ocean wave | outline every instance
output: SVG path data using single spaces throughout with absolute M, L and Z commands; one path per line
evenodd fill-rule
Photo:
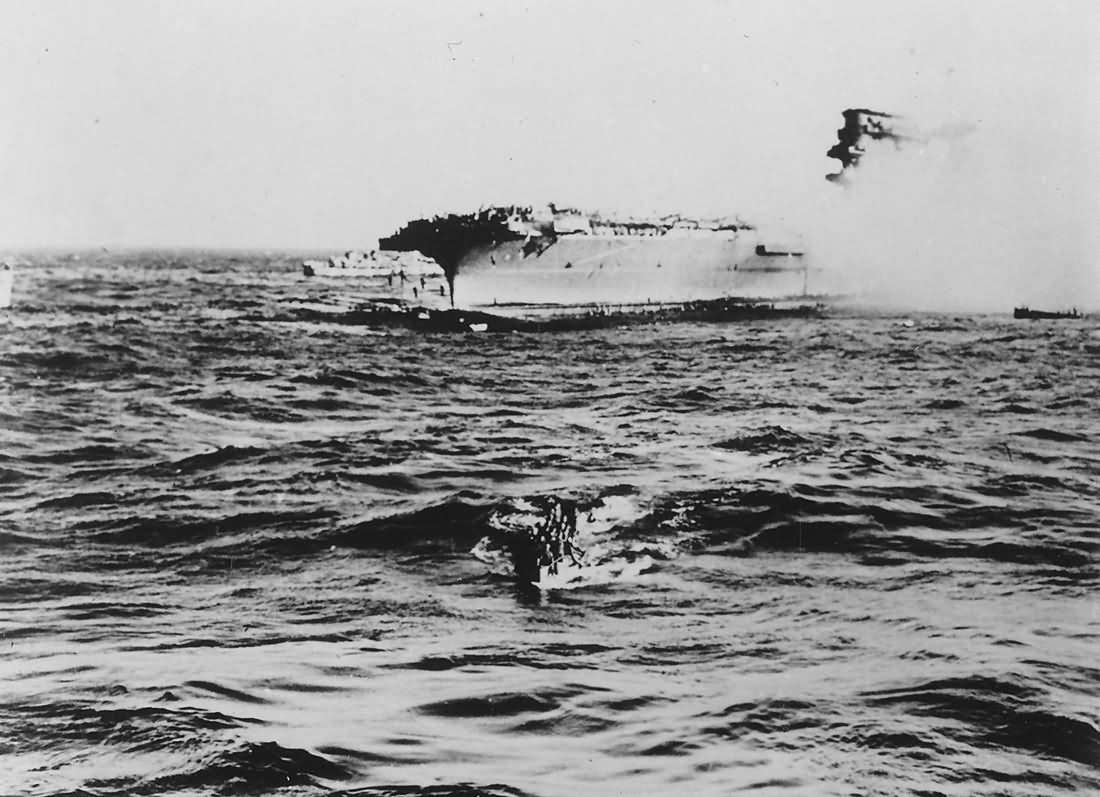
M 117 495 L 107 492 L 80 492 L 45 500 L 36 504 L 35 509 L 68 509 L 95 506 L 115 505 L 119 500 Z
M 673 495 L 659 501 L 644 525 L 650 528 L 701 533 L 704 546 L 734 546 L 739 553 L 748 545 L 762 549 L 850 553 L 903 552 L 927 558 L 967 556 L 1009 562 L 1047 564 L 1071 568 L 1097 564 L 1095 541 L 1079 534 L 1051 535 L 1039 532 L 1032 538 L 1020 533 L 1034 520 L 1051 521 L 1050 509 L 1009 504 L 979 506 L 946 490 L 936 491 L 924 487 L 854 490 L 847 485 L 825 486 L 795 485 L 784 488 L 759 482 L 736 487 Z M 1064 507 L 1061 522 L 1082 527 L 1089 525 L 1089 512 L 1084 508 Z M 1001 528 L 1004 538 L 990 541 L 986 531 Z
M 311 373 L 300 373 L 287 380 L 292 383 L 324 386 L 329 387 L 357 389 L 365 385 L 384 385 L 388 388 L 394 389 L 411 386 L 420 387 L 430 383 L 426 378 L 410 371 L 402 371 L 396 370 L 373 372 L 348 368 L 323 368 Z
M 138 618 L 152 618 L 166 615 L 178 610 L 178 606 L 161 603 L 137 602 L 126 602 L 94 600 L 86 602 L 74 602 L 61 609 L 61 617 L 68 621 L 80 622 Z
M 178 403 L 182 408 L 193 409 L 216 418 L 228 416 L 229 419 L 242 418 L 255 422 L 280 424 L 301 422 L 309 419 L 308 415 L 292 408 L 285 403 L 274 405 L 269 401 L 246 398 L 229 392 L 224 392 L 219 395 L 196 398 L 182 399 Z
M 1054 442 L 1087 442 L 1090 438 L 1084 435 L 1046 428 L 1037 428 L 1013 433 L 1018 436 L 1027 437 L 1039 440 Z
M 780 426 L 768 426 L 751 430 L 741 435 L 714 443 L 714 447 L 735 451 L 758 454 L 790 450 L 810 445 L 811 441 L 807 438 L 790 431 Z
M 47 541 L 40 537 L 27 534 L 22 534 L 0 530 L 0 550 L 7 550 L 13 552 L 18 549 L 25 549 L 38 548 L 44 545 Z
M 386 785 L 361 787 L 350 790 L 331 792 L 327 797 L 535 797 L 533 793 L 520 790 L 503 784 L 477 785 L 466 783 L 456 783 L 454 784 L 420 785 Z
M 971 744 L 989 744 L 1023 749 L 1029 752 L 1072 760 L 1100 769 L 1100 730 L 1091 721 L 1054 712 L 1043 706 L 1043 694 L 1039 689 L 1017 681 L 987 676 L 969 676 L 921 683 L 906 687 L 870 692 L 865 697 L 873 705 L 900 705 L 920 716 L 931 717 L 949 722 L 936 729 L 938 733 Z
M 213 451 L 192 455 L 179 459 L 146 467 L 145 471 L 150 474 L 163 473 L 177 474 L 198 472 L 217 468 L 223 465 L 254 459 L 267 453 L 266 449 L 254 446 L 225 445 Z
M 187 771 L 126 784 L 104 782 L 103 786 L 118 788 L 117 794 L 144 794 L 157 795 L 173 792 L 201 792 L 222 795 L 267 794 L 297 787 L 311 787 L 315 789 L 352 778 L 354 773 L 347 768 L 323 756 L 298 748 L 284 747 L 274 742 L 250 742 L 210 755 Z M 93 780 L 86 785 L 95 790 L 99 784 Z
M 437 702 L 423 704 L 417 707 L 417 711 L 429 715 L 450 718 L 460 718 L 505 717 L 531 713 L 546 713 L 558 709 L 564 701 L 579 694 L 581 690 L 555 689 L 538 692 L 512 693 L 496 693 L 473 697 L 453 698 Z
M 166 652 L 205 649 L 223 649 L 227 650 L 271 647 L 316 642 L 325 643 L 348 642 L 352 639 L 349 635 L 337 633 L 322 633 L 320 634 L 273 634 L 259 635 L 251 634 L 244 637 L 218 638 L 194 637 L 176 642 L 162 642 L 150 644 L 128 644 L 119 646 L 119 650 L 125 652 Z
M 601 656 L 619 650 L 612 646 L 595 643 L 557 643 L 494 651 L 468 651 L 454 655 L 429 655 L 410 662 L 396 663 L 389 666 L 399 669 L 411 669 L 440 672 L 459 669 L 498 666 L 502 667 L 517 666 L 538 669 L 595 669 L 602 666 Z
M 727 740 L 737 740 L 754 736 L 775 739 L 789 733 L 820 728 L 829 722 L 828 713 L 822 711 L 820 706 L 806 701 L 783 698 L 736 703 L 699 717 L 706 723 L 700 730 L 702 736 L 712 736 Z
M 33 454 L 25 455 L 25 459 L 31 462 L 60 465 L 65 465 L 79 463 L 95 463 L 128 460 L 139 460 L 149 456 L 149 451 L 145 447 L 126 444 L 111 444 L 99 443 Z
M 237 729 L 256 724 L 255 720 L 234 717 L 218 712 L 183 706 L 176 707 L 154 706 L 119 707 L 88 702 L 66 701 L 32 702 L 15 701 L 0 703 L 0 714 L 5 730 L 5 743 L 11 746 L 7 752 L 65 748 L 73 743 L 110 745 L 132 751 L 155 749 L 181 749 L 206 736 L 206 732 Z
M 846 483 L 781 485 L 760 480 L 733 487 L 660 495 L 616 509 L 590 540 L 604 556 L 665 558 L 699 550 L 745 556 L 755 550 L 846 553 L 864 556 L 869 563 L 886 554 L 924 559 L 970 557 L 999 562 L 1083 569 L 1084 575 L 1099 563 L 1087 506 L 1066 505 L 1055 514 L 1048 508 L 1002 500 L 1044 489 L 1065 489 L 1064 480 L 1051 476 L 1003 476 L 976 487 L 1001 500 L 985 505 L 953 490 L 921 486 L 857 489 Z M 447 552 L 459 545 L 471 550 L 483 539 L 501 538 L 492 518 L 516 511 L 517 502 L 539 505 L 544 493 L 502 501 L 483 496 L 463 498 L 460 494 L 435 503 L 348 523 L 335 510 L 311 509 L 251 512 L 189 520 L 176 517 L 135 516 L 79 521 L 74 526 L 94 542 L 158 548 L 179 545 L 199 546 L 192 555 L 214 562 L 231 556 L 241 568 L 263 557 L 313 555 L 331 547 L 370 550 L 394 549 Z M 378 472 L 332 474 L 331 478 L 399 496 L 417 497 L 430 480 L 476 475 L 486 485 L 495 478 L 483 468 L 472 471 Z M 259 449 L 233 449 L 173 463 L 184 473 L 264 454 Z M 585 526 L 618 499 L 616 490 L 587 495 L 575 493 Z M 64 496 L 39 505 L 46 508 L 94 507 L 109 501 L 113 493 Z M 734 445 L 767 452 L 782 436 L 768 432 L 743 438 Z M 313 484 L 326 478 L 324 472 L 311 475 Z
M 327 520 L 335 516 L 332 511 L 318 509 L 312 510 L 271 512 L 261 511 L 189 521 L 174 517 L 128 517 L 106 521 L 86 521 L 76 524 L 94 542 L 158 547 L 216 540 L 223 542 L 236 535 L 262 530 L 268 533 L 297 529 L 314 530 L 318 522 Z
M 103 586 L 97 578 L 86 574 L 78 575 L 68 574 L 60 578 L 52 574 L 33 575 L 20 574 L 11 576 L 0 583 L 0 600 L 15 605 L 28 605 L 50 600 L 100 594 Z M 41 552 L 41 543 L 36 546 Z
M 473 546 L 486 532 L 488 518 L 492 508 L 492 504 L 472 503 L 457 498 L 411 512 L 362 521 L 323 535 L 325 541 L 342 547 L 363 548 L 382 548 L 450 545 L 455 542 Z

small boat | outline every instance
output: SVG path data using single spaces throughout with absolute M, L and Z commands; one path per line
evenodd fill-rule
M 499 507 L 490 517 L 488 523 L 495 541 L 486 538 L 476 551 L 476 555 L 486 561 L 493 561 L 502 557 L 508 561 L 508 567 L 519 582 L 536 586 L 563 585 L 578 576 L 589 564 L 585 552 L 577 544 L 577 507 L 575 502 L 551 496 L 540 496 L 527 499 L 521 499 L 508 506 Z
M 495 574 L 513 578 L 521 588 L 533 587 L 539 590 L 569 590 L 594 585 L 635 581 L 653 570 L 656 564 L 652 554 L 661 550 L 661 559 L 675 555 L 675 545 L 645 541 L 628 542 L 614 533 L 614 529 L 638 517 L 638 508 L 632 497 L 608 496 L 583 502 L 551 495 L 538 495 L 502 502 L 486 517 L 486 534 L 470 551 L 476 558 L 489 566 Z
M 1077 319 L 1082 317 L 1080 313 L 1075 309 L 1068 311 L 1062 311 L 1054 312 L 1050 311 L 1034 310 L 1022 305 L 1022 307 L 1014 307 L 1013 315 L 1015 319 Z

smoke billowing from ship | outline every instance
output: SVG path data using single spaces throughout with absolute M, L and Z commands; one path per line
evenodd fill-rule
M 1080 217 L 1087 198 L 1073 195 L 1072 180 L 1060 179 L 1058 153 L 1023 148 L 1018 131 L 995 130 L 978 123 L 936 127 L 920 125 L 909 119 L 867 109 L 849 109 L 829 156 L 839 161 L 840 169 L 826 177 L 837 187 L 825 185 L 816 205 L 805 209 L 802 224 L 817 263 L 834 275 L 834 289 L 851 294 L 858 302 L 908 309 L 1002 312 L 1015 304 L 1092 307 L 1100 306 L 1095 251 Z
M 549 206 L 544 213 L 531 207 L 491 206 L 476 212 L 413 220 L 379 244 L 384 249 L 419 251 L 444 267 L 456 305 L 644 304 L 725 298 L 773 299 L 822 294 L 847 295 L 859 304 L 922 310 L 1003 312 L 1012 306 L 1100 308 L 1095 211 L 1096 188 L 1080 177 L 1067 130 L 1051 133 L 1049 147 L 1035 142 L 1048 136 L 1044 121 L 1015 126 L 982 122 L 932 126 L 892 113 L 858 108 L 847 110 L 835 144 L 826 152 L 840 167 L 824 179 L 781 202 L 784 227 L 796 235 L 785 236 L 731 217 L 701 218 L 673 214 L 645 219 Z

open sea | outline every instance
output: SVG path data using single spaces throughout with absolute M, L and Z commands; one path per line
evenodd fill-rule
M 429 334 L 351 325 L 345 313 L 365 298 L 352 282 L 306 280 L 286 253 L 104 252 L 34 256 L 17 268 L 14 308 L 0 312 L 0 794 L 45 796 L 358 795 L 377 797 L 610 797 L 614 795 L 1064 795 L 1100 792 L 1100 321 L 1023 322 L 1003 316 L 839 314 L 824 319 L 660 324 L 582 332 Z M 601 551 L 604 564 L 578 583 L 537 592 L 476 551 L 498 512 L 547 495 L 580 501 L 583 544 Z

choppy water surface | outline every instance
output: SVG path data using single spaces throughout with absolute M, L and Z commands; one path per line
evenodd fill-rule
M 302 281 L 287 257 L 106 254 L 52 259 L 19 269 L 15 308 L 0 323 L 0 792 L 32 795 L 355 794 L 374 795 L 874 794 L 1037 795 L 1100 789 L 1100 498 L 1100 334 L 1095 321 L 1023 323 L 1004 317 L 835 317 L 827 320 L 655 326 L 556 335 L 426 335 L 345 325 L 339 312 L 362 298 L 347 284 Z M 485 532 L 489 511 L 528 495 L 577 497 L 591 513 L 590 540 L 642 566 L 564 590 L 534 594 L 470 553 Z

